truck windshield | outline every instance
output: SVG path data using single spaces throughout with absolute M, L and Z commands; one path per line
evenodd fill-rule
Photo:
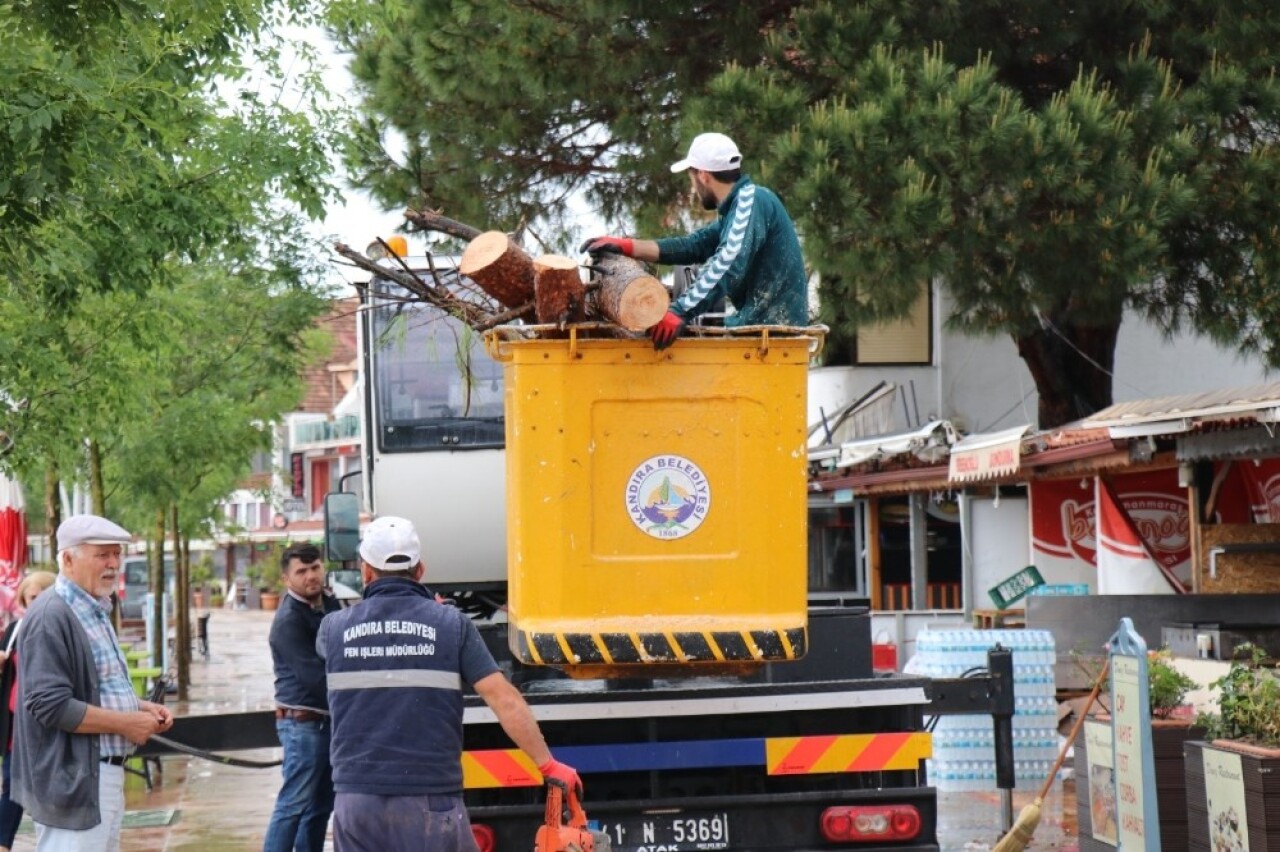
M 487 356 L 481 337 L 466 325 L 424 302 L 406 301 L 414 297 L 396 283 L 376 278 L 372 285 L 369 330 L 373 399 L 379 448 L 384 452 L 445 451 L 473 448 L 501 448 L 504 444 L 502 367 Z M 456 272 L 442 270 L 439 277 L 458 282 Z

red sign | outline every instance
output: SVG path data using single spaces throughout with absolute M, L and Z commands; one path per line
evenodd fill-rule
M 305 497 L 305 472 L 304 457 L 302 453 L 292 453 L 290 458 L 291 470 L 291 496 L 296 497 Z
M 1118 501 L 1132 520 L 1151 554 L 1168 569 L 1190 560 L 1190 520 L 1185 490 L 1178 485 L 1176 469 L 1116 475 L 1113 480 Z M 1078 560 L 1095 566 L 1097 545 L 1096 510 L 1092 477 L 1081 480 L 1034 481 L 1031 486 L 1032 530 L 1034 549 L 1047 555 Z

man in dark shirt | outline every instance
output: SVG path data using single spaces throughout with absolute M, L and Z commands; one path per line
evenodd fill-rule
M 474 852 L 477 848 L 462 797 L 463 687 L 471 684 L 512 740 L 545 778 L 568 788 L 582 788 L 577 771 L 553 758 L 531 709 L 496 664 L 473 623 L 453 606 L 441 604 L 421 582 L 424 572 L 419 539 L 409 520 L 382 516 L 367 526 L 359 551 L 365 588 L 363 602 L 325 620 L 316 644 L 326 663 L 334 725 L 332 758 L 336 798 L 334 841 L 336 852 L 387 852 L 391 850 L 429 850 L 433 852 Z
M 270 631 L 270 646 L 274 665 L 277 732 L 284 751 L 283 782 L 264 841 L 264 852 L 287 852 L 307 850 L 322 852 L 329 819 L 333 809 L 334 797 L 329 754 L 331 732 L 324 663 L 316 652 L 316 638 L 324 615 L 340 609 L 336 599 L 324 592 L 324 565 L 317 547 L 304 543 L 287 548 L 280 559 L 287 592 L 282 599 Z
M 697 278 L 672 304 L 665 317 L 648 331 L 657 350 L 672 345 L 688 321 L 707 311 L 726 295 L 737 312 L 725 320 L 725 326 L 779 325 L 802 326 L 808 324 L 807 279 L 799 241 L 792 219 L 775 193 L 742 174 L 742 156 L 733 140 L 721 133 L 703 133 L 693 140 L 687 157 L 670 166 L 673 173 L 689 172 L 691 191 L 706 211 L 719 211 L 716 221 L 686 236 L 649 240 L 609 236 L 589 238 L 580 249 L 595 254 L 606 252 L 620 253 L 643 261 L 667 264 L 703 264 Z

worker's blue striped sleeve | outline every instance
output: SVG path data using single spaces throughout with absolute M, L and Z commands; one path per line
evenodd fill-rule
M 744 251 L 751 236 L 753 211 L 755 206 L 755 185 L 748 182 L 740 191 L 736 200 L 732 219 L 718 248 L 708 263 L 704 265 L 694 283 L 677 301 L 674 308 L 677 313 L 688 317 L 718 287 L 722 286 L 727 275 L 740 257 L 749 258 L 751 251 Z

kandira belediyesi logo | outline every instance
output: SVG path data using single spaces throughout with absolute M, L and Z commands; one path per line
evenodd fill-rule
M 709 480 L 702 469 L 688 457 L 672 454 L 652 456 L 638 464 L 628 479 L 625 496 L 626 510 L 633 523 L 643 532 L 653 537 L 666 540 L 683 538 L 696 530 L 706 518 L 711 504 L 711 492 Z

